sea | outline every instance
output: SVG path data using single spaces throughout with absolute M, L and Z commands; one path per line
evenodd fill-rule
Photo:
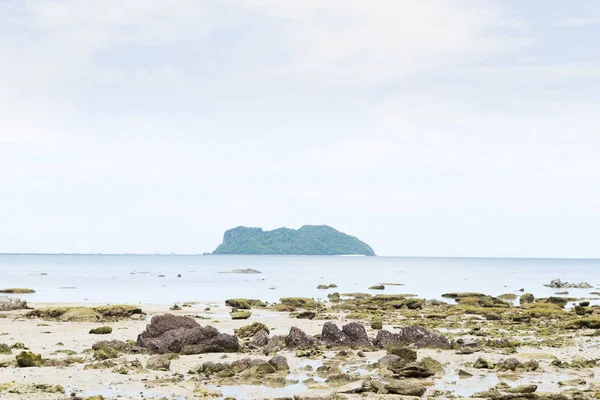
M 570 297 L 592 298 L 592 302 L 598 304 L 598 296 L 589 294 L 600 289 L 600 259 L 512 259 L 490 258 L 417 258 L 395 257 L 309 256 L 179 255 L 0 255 L 0 289 L 18 287 L 35 289 L 35 293 L 14 295 L 35 303 L 84 303 L 170 304 L 186 302 L 220 303 L 229 298 L 253 298 L 274 303 L 283 297 L 309 297 L 326 300 L 329 293 L 412 294 L 422 298 L 444 300 L 441 295 L 448 292 L 479 292 L 495 296 L 508 293 L 520 294 L 524 291 L 539 297 L 546 297 L 567 290 Z M 584 281 L 592 285 L 593 289 L 554 289 L 544 286 L 554 278 L 577 283 Z M 250 268 L 260 271 L 256 274 L 238 274 L 231 271 Z M 316 288 L 322 284 L 336 284 L 336 288 L 325 290 Z M 385 290 L 369 290 L 372 285 L 384 284 Z

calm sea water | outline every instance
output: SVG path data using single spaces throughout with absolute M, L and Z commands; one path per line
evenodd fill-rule
M 35 289 L 37 293 L 19 296 L 33 302 L 136 303 L 165 304 L 188 301 L 210 301 L 219 302 L 232 297 L 258 298 L 267 301 L 276 301 L 282 297 L 296 296 L 322 298 L 332 292 L 411 293 L 427 299 L 441 299 L 441 294 L 453 291 L 476 291 L 493 295 L 516 293 L 522 288 L 536 296 L 554 295 L 555 290 L 542 286 L 554 278 L 572 282 L 587 281 L 597 289 L 600 285 L 600 260 L 540 259 L 399 258 L 393 257 L 275 256 L 166 256 L 52 255 L 0 255 L 0 287 L 25 287 Z M 246 275 L 225 273 L 232 270 L 246 268 L 261 270 L 261 274 Z M 387 286 L 385 291 L 369 291 L 367 287 L 381 283 L 398 283 L 404 286 Z M 586 297 L 593 289 L 569 289 L 571 296 Z M 316 290 L 317 285 L 336 283 L 339 288 L 332 290 Z

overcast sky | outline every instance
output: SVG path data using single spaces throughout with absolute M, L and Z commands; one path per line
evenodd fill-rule
M 327 224 L 365 240 L 381 255 L 426 256 L 600 257 L 600 0 L 512 0 L 4 0 L 0 2 L 0 252 L 197 253 L 214 250 L 226 229 L 239 225 L 297 228 L 304 224 Z

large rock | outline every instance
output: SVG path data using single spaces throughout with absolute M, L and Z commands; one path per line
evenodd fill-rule
M 28 307 L 26 301 L 15 297 L 0 296 L 0 311 L 8 311 L 20 309 L 27 309 Z
M 286 344 L 286 337 L 282 335 L 276 335 L 272 337 L 271 337 L 266 345 L 263 350 L 264 355 L 268 355 L 271 353 L 275 353 L 285 348 Z
M 251 342 L 249 343 L 249 347 L 254 348 L 260 348 L 264 347 L 268 344 L 269 340 L 269 337 L 267 331 L 263 330 L 261 330 L 255 334 L 252 338 Z
M 175 353 L 194 354 L 228 352 L 237 352 L 241 348 L 238 339 L 234 336 L 227 334 L 220 333 L 217 329 L 211 326 L 201 326 L 196 321 L 189 317 L 167 314 L 153 317 L 150 324 L 148 324 L 145 331 L 138 335 L 137 341 L 140 346 L 147 349 L 153 353 Z
M 418 325 L 414 325 L 403 328 L 401 328 L 398 333 L 394 333 L 384 330 L 378 331 L 376 339 L 376 345 L 383 348 L 392 345 L 404 345 L 413 344 L 418 348 L 429 348 L 448 349 L 451 345 L 448 339 L 438 334 L 436 334 Z
M 305 332 L 300 329 L 296 327 L 292 327 L 288 335 L 285 339 L 285 343 L 287 347 L 301 347 L 310 345 L 314 341 L 307 336 Z
M 388 393 L 392 394 L 410 396 L 416 396 L 420 397 L 425 393 L 426 389 L 422 384 L 418 382 L 414 382 L 406 380 L 396 380 L 386 383 L 384 386 Z
M 361 324 L 353 322 L 343 326 L 341 331 L 333 322 L 326 322 L 323 326 L 320 340 L 326 344 L 336 346 L 373 346 L 367 335 L 365 327 Z
M 149 358 L 146 365 L 146 369 L 152 370 L 165 371 L 169 371 L 172 357 L 173 359 L 173 354 L 162 354 L 160 355 L 156 355 Z

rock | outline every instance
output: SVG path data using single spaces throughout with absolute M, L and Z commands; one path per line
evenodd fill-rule
M 255 348 L 259 348 L 264 347 L 268 344 L 269 340 L 268 334 L 265 330 L 261 330 L 254 335 L 250 343 L 249 344 L 250 347 Z
M 564 282 L 559 279 L 554 279 L 549 283 L 551 284 L 546 284 L 543 286 L 554 288 L 581 288 L 585 289 L 592 288 L 592 287 L 589 283 L 585 282 L 575 283 Z
M 336 292 L 332 293 L 327 295 L 327 296 L 330 301 L 335 303 L 339 302 L 341 298 L 340 293 Z
M 365 381 L 360 380 L 362 381 L 357 381 L 349 383 L 340 387 L 336 390 L 336 393 L 343 394 L 353 394 L 360 393 L 364 392 L 364 385 Z
M 175 356 L 178 357 L 176 354 L 166 353 L 167 354 L 156 355 L 149 358 L 146 365 L 146 369 L 152 370 L 163 371 L 170 371 L 171 358 L 172 360 Z
M 265 331 L 268 337 L 269 332 L 270 332 L 267 326 L 259 322 L 254 322 L 253 324 L 247 325 L 235 330 L 235 335 L 239 338 L 249 338 L 254 336 L 261 331 Z
M 225 301 L 226 305 L 236 309 L 246 310 L 250 310 L 251 306 L 249 302 L 245 299 L 229 299 Z
M 292 327 L 288 335 L 285 339 L 285 343 L 287 347 L 301 347 L 309 345 L 312 343 L 312 340 L 307 336 L 305 332 L 300 329 L 296 327 Z
M 251 317 L 252 313 L 249 311 L 236 311 L 238 312 L 234 312 L 230 313 L 232 320 L 238 320 L 247 319 Z
M 397 361 L 403 360 L 398 356 L 393 354 L 389 354 L 385 356 L 384 356 L 378 360 L 379 367 L 386 368 L 394 363 L 399 362 Z
M 473 376 L 474 375 L 464 370 L 460 369 L 458 371 L 458 376 L 462 378 L 468 378 Z
M 363 346 L 370 347 L 372 344 L 368 337 L 366 330 L 363 325 L 355 322 L 353 322 L 343 326 L 341 331 L 333 322 L 328 321 L 323 326 L 320 339 L 322 343 L 334 346 Z
M 38 367 L 42 366 L 44 362 L 41 355 L 37 355 L 30 351 L 23 351 L 16 356 L 16 360 L 19 367 Z
M 413 325 L 401 329 L 395 334 L 385 330 L 378 331 L 375 344 L 380 347 L 387 347 L 392 344 L 397 344 L 404 345 L 413 344 L 419 348 L 431 348 L 448 349 L 451 345 L 448 339 L 440 335 L 434 333 L 418 325 Z
M 522 294 L 520 298 L 519 296 L 519 303 L 522 304 L 530 304 L 534 302 L 535 298 L 531 293 L 524 293 L 526 294 Z
M 420 383 L 406 380 L 395 380 L 384 384 L 384 388 L 386 389 L 388 393 L 399 395 L 410 396 L 415 396 L 419 397 L 423 396 L 426 390 L 425 386 Z
M 397 347 L 393 346 L 388 348 L 387 352 L 388 354 L 395 355 L 400 358 L 408 362 L 413 362 L 417 360 L 417 353 L 415 350 L 404 347 Z
M 316 313 L 313 311 L 305 311 L 300 313 L 295 317 L 298 319 L 307 319 L 311 320 L 315 318 L 316 317 Z
M 424 357 L 419 364 L 424 368 L 436 374 L 438 373 L 442 373 L 444 372 L 444 368 L 442 364 L 438 361 L 430 357 Z
M 375 330 L 379 330 L 383 329 L 383 326 L 382 321 L 378 320 L 376 320 L 371 323 L 371 328 Z
M 89 334 L 108 334 L 112 333 L 112 328 L 108 326 L 103 326 L 95 328 L 94 328 L 89 331 Z
M 275 369 L 277 371 L 289 371 L 289 366 L 286 357 L 281 355 L 277 355 L 269 360 L 268 363 L 272 365 Z
M 258 375 L 271 374 L 277 371 L 275 367 L 268 362 L 264 360 L 260 359 L 255 359 L 251 361 L 251 367 L 249 371 L 251 371 L 250 375 Z
M 407 364 L 405 360 L 400 360 L 395 362 L 386 368 L 394 372 L 395 376 L 401 378 L 427 378 L 435 375 L 435 372 L 415 363 Z
M 0 343 L 0 354 L 8 355 L 12 354 L 12 350 L 10 346 L 4 343 Z
M 317 289 L 324 290 L 322 289 L 327 289 L 329 288 L 328 285 L 321 284 L 317 286 Z
M 473 366 L 474 368 L 481 369 L 493 369 L 495 365 L 491 362 L 482 358 L 478 358 L 475 362 Z
M 18 298 L 5 296 L 0 296 L 0 311 L 8 311 L 22 309 L 28 309 L 27 302 Z
M 286 337 L 281 335 L 276 335 L 272 337 L 271 337 L 266 345 L 263 350 L 264 354 L 267 355 L 271 353 L 275 353 L 285 348 L 286 344 Z
M 131 346 L 125 342 L 117 340 L 110 341 L 101 341 L 96 343 L 91 347 L 94 351 L 94 358 L 98 360 L 105 360 L 113 358 L 117 358 L 121 352 L 127 352 L 131 350 Z
M 189 317 L 166 314 L 153 317 L 150 324 L 148 324 L 145 331 L 138 335 L 137 344 L 153 353 L 172 353 L 197 354 L 217 352 L 236 352 L 240 350 L 240 346 L 237 338 L 231 335 L 219 333 L 216 328 L 209 326 L 201 326 L 193 319 Z
M 92 309 L 83 307 L 76 307 L 68 310 L 58 318 L 62 321 L 67 322 L 93 322 L 102 320 L 102 315 L 98 313 Z
M 249 358 L 245 358 L 243 359 L 237 360 L 232 362 L 231 365 L 232 370 L 236 373 L 238 373 L 250 368 L 251 366 L 251 359 Z
M 384 290 L 385 288 L 385 286 L 383 285 L 374 285 L 369 287 L 370 290 Z

